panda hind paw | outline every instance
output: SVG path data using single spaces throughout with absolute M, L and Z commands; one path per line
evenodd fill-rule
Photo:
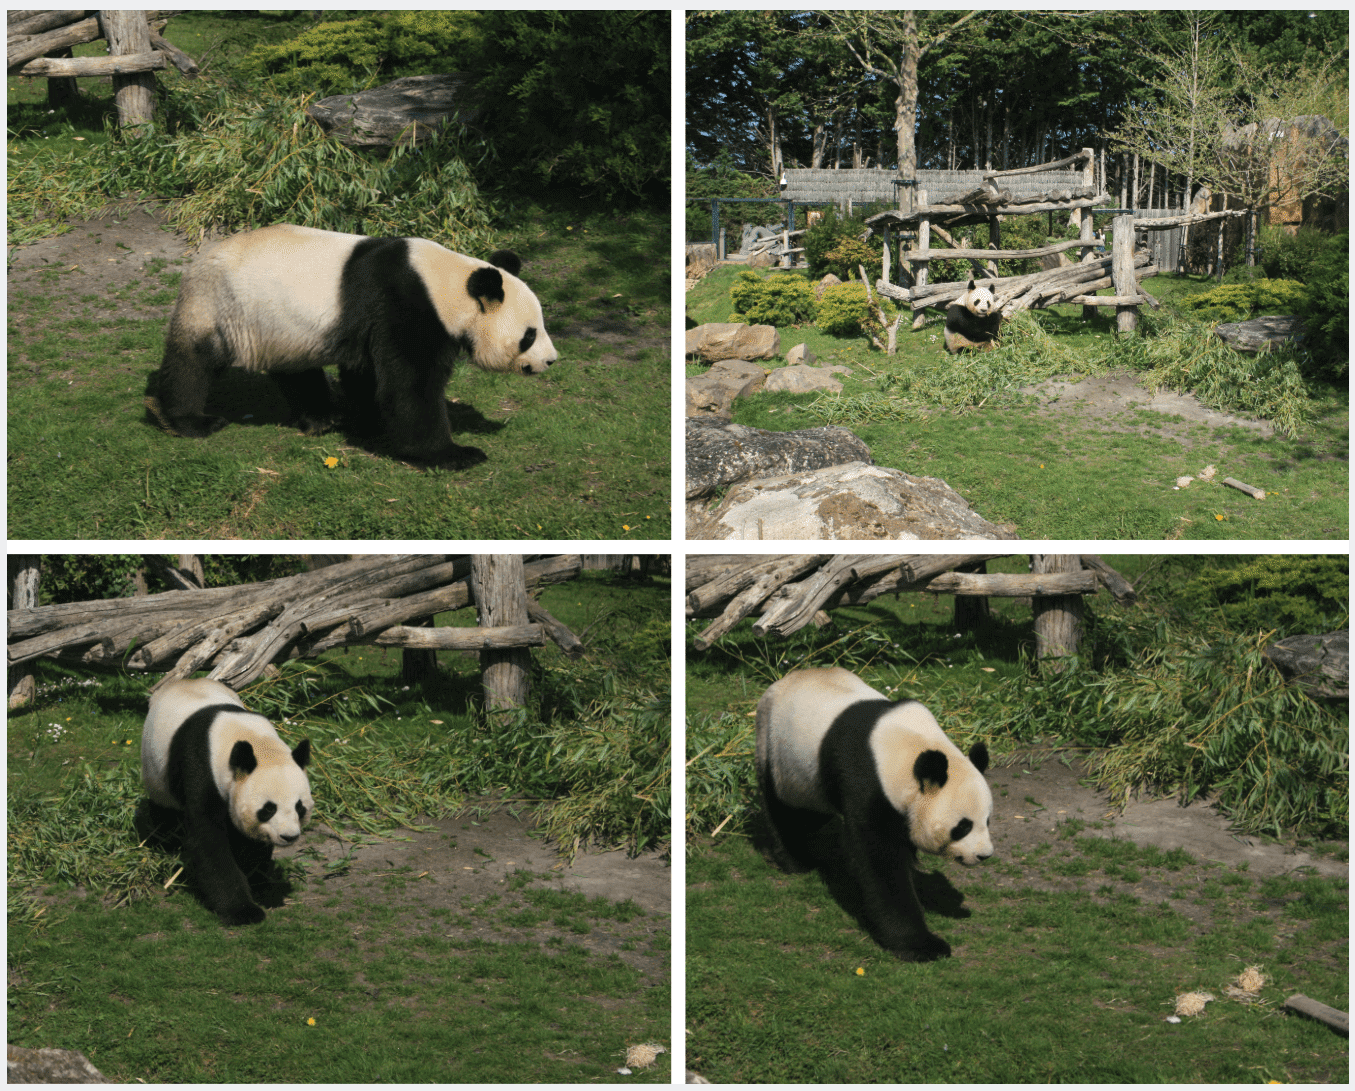
M 223 924 L 229 926 L 254 924 L 263 922 L 266 917 L 265 911 L 260 907 L 252 903 L 245 904 L 221 910 L 218 915 Z

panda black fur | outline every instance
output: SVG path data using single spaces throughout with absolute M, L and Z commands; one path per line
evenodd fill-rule
M 225 418 L 204 414 L 213 375 L 229 365 L 272 376 L 287 399 L 291 422 L 305 432 L 320 432 L 332 426 L 338 414 L 323 367 L 337 364 L 350 426 L 356 433 L 382 437 L 396 455 L 463 465 L 483 460 L 483 453 L 452 442 L 444 392 L 460 353 L 482 370 L 540 373 L 557 360 L 537 298 L 517 276 L 521 261 L 509 251 L 498 251 L 486 262 L 455 253 L 426 239 L 372 238 L 283 224 L 233 236 L 207 250 L 184 274 L 149 410 L 162 427 L 178 435 L 202 438 L 225 426 Z
M 988 351 L 998 347 L 997 339 L 1002 316 L 995 306 L 994 298 L 987 287 L 976 287 L 975 281 L 971 279 L 965 294 L 948 305 L 944 333 L 945 350 L 953 355 L 964 349 Z
M 265 912 L 252 898 L 248 876 L 267 867 L 274 847 L 294 844 L 314 809 L 305 769 L 311 753 L 308 739 L 289 751 L 267 718 L 247 710 L 232 689 L 212 680 L 174 681 L 153 694 L 142 737 L 142 777 L 149 799 L 137 813 L 137 829 L 143 840 L 160 840 L 182 820 L 184 857 L 205 905 L 227 925 L 259 923 Z
M 843 867 L 860 890 L 864 920 L 877 941 L 904 961 L 927 961 L 950 955 L 950 945 L 927 929 L 915 882 L 918 850 L 944 856 L 971 867 L 994 854 L 989 829 L 993 798 L 983 777 L 989 759 L 983 742 L 976 744 L 967 757 L 949 741 L 925 706 L 913 701 L 892 702 L 843 668 L 792 671 L 764 693 L 757 710 L 756 767 L 777 861 L 790 870 L 807 870 L 810 865 L 809 841 L 834 814 L 843 819 Z

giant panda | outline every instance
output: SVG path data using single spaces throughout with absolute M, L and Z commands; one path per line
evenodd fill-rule
M 810 864 L 809 842 L 833 815 L 842 816 L 842 866 L 861 894 L 862 917 L 876 940 L 902 960 L 922 962 L 951 955 L 950 945 L 927 929 L 915 882 L 918 851 L 936 854 L 972 867 L 994 854 L 989 829 L 993 799 L 983 775 L 989 761 L 985 744 L 977 742 L 967 758 L 945 735 L 928 709 L 915 701 L 891 701 L 843 668 L 792 671 L 767 689 L 756 711 L 756 767 L 776 860 L 789 870 L 807 870 Z
M 488 262 L 461 255 L 421 238 L 374 238 L 282 224 L 232 236 L 206 251 L 185 272 L 168 331 L 164 355 L 147 407 L 160 426 L 178 435 L 202 439 L 225 426 L 226 419 L 204 413 L 213 374 L 229 366 L 271 375 L 289 403 L 290 423 L 311 434 L 330 428 L 337 414 L 323 366 L 337 364 L 350 428 L 359 434 L 383 437 L 392 453 L 425 461 L 465 466 L 484 459 L 482 452 L 453 443 L 444 393 L 456 360 L 462 352 L 481 370 L 542 373 L 557 360 L 536 295 L 517 277 L 521 261 L 509 251 L 495 251 Z
M 975 281 L 971 279 L 965 293 L 948 305 L 944 330 L 945 351 L 955 355 L 965 348 L 983 352 L 998 347 L 998 334 L 1002 316 L 1001 312 L 995 309 L 995 300 L 988 287 L 976 287 Z
M 137 829 L 143 840 L 160 840 L 182 820 L 184 857 L 205 905 L 227 925 L 259 923 L 266 913 L 253 899 L 247 874 L 260 872 L 271 860 L 273 847 L 295 844 L 312 813 L 313 803 L 305 770 L 310 758 L 309 739 L 289 750 L 266 717 L 246 710 L 235 691 L 208 678 L 170 682 L 152 696 L 142 735 L 142 779 L 149 801 L 137 815 Z

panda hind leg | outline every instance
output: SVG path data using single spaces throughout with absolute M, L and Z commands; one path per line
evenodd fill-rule
M 329 431 L 335 426 L 337 410 L 327 375 L 321 367 L 293 373 L 272 373 L 272 377 L 282 392 L 288 404 L 288 424 L 307 435 L 319 435 Z
M 774 862 L 783 870 L 793 873 L 807 872 L 815 867 L 820 854 L 815 851 L 815 842 L 823 829 L 833 817 L 791 807 L 782 802 L 773 791 L 764 789 L 763 808 L 767 826 L 767 848 Z

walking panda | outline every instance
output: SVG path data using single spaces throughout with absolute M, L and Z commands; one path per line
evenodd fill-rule
M 918 851 L 944 856 L 970 867 L 994 855 L 989 828 L 992 796 L 983 775 L 989 762 L 986 746 L 978 742 L 967 757 L 947 738 L 928 709 L 914 701 L 892 702 L 845 669 L 835 668 L 794 671 L 767 688 L 756 712 L 756 770 L 778 862 L 792 871 L 810 867 L 809 839 L 835 814 L 843 819 L 843 864 L 862 895 L 863 916 L 875 940 L 904 961 L 928 961 L 951 955 L 950 945 L 927 929 L 914 878 Z
M 205 905 L 227 925 L 259 923 L 266 913 L 252 898 L 248 874 L 262 871 L 271 860 L 273 847 L 295 844 L 314 809 L 305 769 L 311 756 L 308 739 L 289 751 L 265 716 L 246 710 L 235 692 L 219 682 L 199 679 L 174 681 L 153 694 L 142 735 L 142 778 L 149 799 L 137 810 L 137 831 L 143 840 L 160 841 L 182 821 L 184 858 Z
M 977 287 L 972 278 L 965 293 L 948 306 L 944 331 L 944 342 L 947 353 L 955 354 L 964 349 L 979 351 L 990 351 L 998 346 L 997 337 L 1002 317 L 1001 312 L 995 309 L 995 300 L 988 287 Z
M 464 353 L 479 369 L 533 374 L 545 371 L 557 360 L 536 295 L 517 277 L 521 261 L 509 251 L 497 251 L 488 262 L 458 254 L 420 238 L 373 238 L 281 224 L 227 238 L 199 257 L 184 274 L 148 410 L 164 429 L 181 436 L 204 438 L 226 425 L 226 418 L 204 414 L 213 375 L 230 366 L 272 376 L 287 399 L 290 423 L 309 434 L 328 430 L 338 416 L 323 366 L 337 364 L 350 428 L 359 434 L 382 437 L 393 454 L 464 467 L 485 459 L 482 452 L 453 443 L 444 393 L 457 358 Z

